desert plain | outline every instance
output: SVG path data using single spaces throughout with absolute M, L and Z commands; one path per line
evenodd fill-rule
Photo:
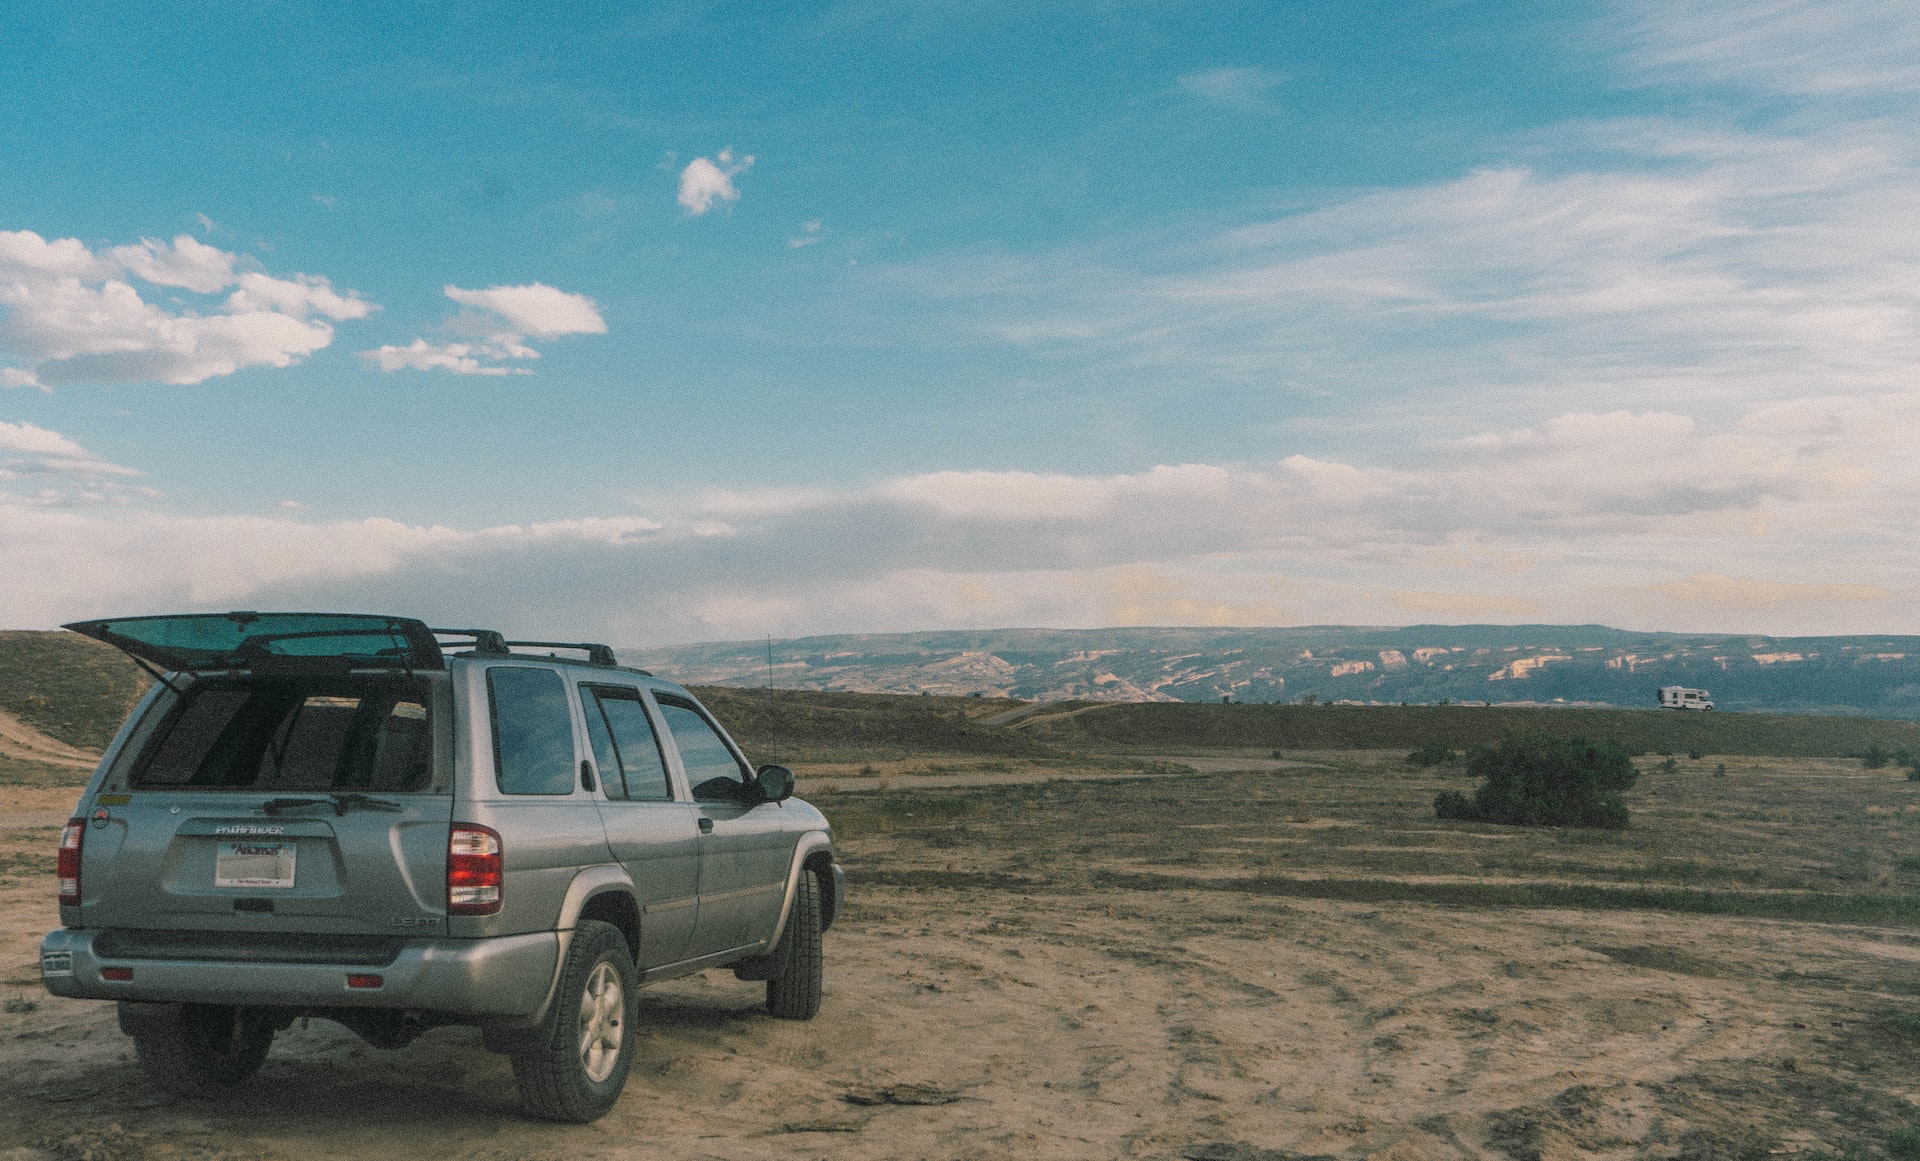
M 791 761 L 803 794 L 834 819 L 852 898 L 827 938 L 826 1003 L 814 1022 L 784 1023 L 764 1014 L 760 987 L 720 970 L 644 990 L 634 1073 L 615 1112 L 591 1126 L 546 1125 L 521 1115 L 508 1066 L 467 1029 L 436 1029 L 402 1050 L 378 1050 L 323 1020 L 283 1032 L 257 1079 L 219 1099 L 174 1099 L 146 1082 L 108 1004 L 50 998 L 37 982 L 36 941 L 58 921 L 51 886 L 54 841 L 86 773 L 87 753 L 8 718 L 0 755 L 0 1160 L 173 1158 L 1142 1158 L 1267 1161 L 1307 1157 L 1422 1159 L 1920 1157 L 1920 782 L 1843 757 L 1644 754 L 1625 832 L 1524 829 L 1434 819 L 1433 794 L 1472 786 L 1460 762 L 1414 767 L 1403 750 L 1165 745 L 1094 748 L 988 737 L 998 706 L 938 704 L 959 732 L 803 730 L 749 713 L 739 731 L 754 759 Z

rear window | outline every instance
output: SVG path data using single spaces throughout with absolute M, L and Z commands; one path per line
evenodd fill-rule
M 336 678 L 237 682 L 204 682 L 193 686 L 147 746 L 131 777 L 133 787 L 220 788 L 289 791 L 361 790 L 392 793 L 423 789 L 431 774 L 431 732 L 426 683 L 404 678 Z
M 538 668 L 502 666 L 488 669 L 497 784 L 504 794 L 570 794 L 574 787 L 574 744 L 572 718 L 564 683 L 556 671 Z

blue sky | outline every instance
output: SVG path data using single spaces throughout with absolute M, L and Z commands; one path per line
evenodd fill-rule
M 641 643 L 949 626 L 1554 621 L 1729 632 L 1920 632 L 1914 596 L 1920 195 L 1920 16 L 1862 0 L 1660 3 L 978 3 L 527 5 L 144 5 L 104 18 L 70 5 L 10 5 L 0 17 L 0 624 L 37 628 L 81 616 L 209 607 L 362 608 Z

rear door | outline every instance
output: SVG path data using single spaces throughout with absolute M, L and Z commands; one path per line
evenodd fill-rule
M 604 799 L 599 805 L 609 846 L 631 877 L 642 909 L 640 966 L 645 970 L 683 959 L 695 924 L 699 887 L 699 837 L 694 806 L 672 783 L 659 741 L 636 686 L 596 683 L 578 687 Z
M 173 930 L 386 936 L 445 933 L 446 832 L 451 815 L 450 698 L 444 676 L 388 672 L 249 674 L 175 675 L 176 693 L 155 698 L 96 796 L 83 849 L 80 926 Z

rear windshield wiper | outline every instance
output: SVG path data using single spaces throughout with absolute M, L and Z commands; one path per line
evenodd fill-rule
M 390 812 L 402 812 L 406 809 L 403 804 L 387 799 L 377 798 L 362 794 L 350 793 L 336 793 L 331 796 L 336 816 L 343 816 L 351 809 L 357 807 L 363 809 Z
M 401 803 L 352 792 L 331 794 L 328 798 L 274 798 L 263 804 L 260 809 L 270 816 L 282 810 L 317 805 L 331 805 L 337 818 L 342 817 L 350 810 L 355 808 L 391 812 L 401 812 L 406 809 Z

